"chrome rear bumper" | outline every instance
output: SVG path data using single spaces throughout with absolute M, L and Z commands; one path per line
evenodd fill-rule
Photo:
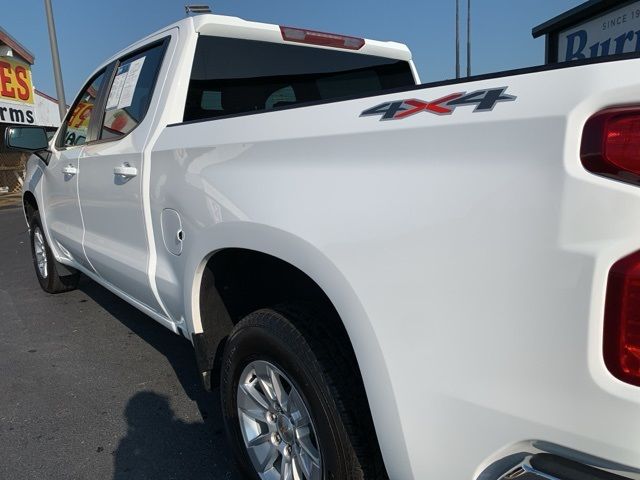
M 475 480 L 640 480 L 640 470 L 627 467 L 549 443 L 532 441 L 519 445 L 520 449 L 513 448 L 490 463 Z

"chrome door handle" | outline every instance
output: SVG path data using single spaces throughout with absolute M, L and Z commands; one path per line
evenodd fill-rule
M 71 164 L 68 165 L 62 168 L 62 173 L 66 175 L 72 176 L 77 174 L 78 170 L 76 169 L 78 168 Z
M 126 163 L 122 165 L 114 168 L 114 175 L 117 175 L 122 177 L 131 178 L 137 176 L 138 172 L 136 167 L 131 166 L 127 163 Z

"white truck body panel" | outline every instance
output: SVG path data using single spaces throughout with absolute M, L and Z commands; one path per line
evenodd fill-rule
M 322 288 L 340 314 L 355 350 L 388 473 L 393 480 L 432 478 L 446 480 L 473 479 L 503 450 L 530 440 L 543 440 L 640 470 L 640 397 L 638 388 L 620 382 L 608 372 L 601 357 L 605 284 L 609 266 L 640 246 L 640 189 L 589 174 L 580 164 L 579 149 L 585 119 L 605 106 L 640 103 L 639 59 L 635 59 L 426 87 L 379 96 L 193 123 L 181 123 L 197 33 L 282 42 L 278 30 L 235 19 L 205 16 L 187 19 L 131 48 L 170 34 L 171 40 L 145 121 L 125 140 L 111 145 L 113 157 L 135 145 L 140 154 L 135 186 L 142 201 L 148 294 L 142 295 L 135 283 L 111 284 L 56 249 L 58 259 L 86 273 L 177 332 L 200 333 L 199 288 L 204 265 L 213 252 L 230 247 L 251 249 L 280 258 L 302 270 Z M 472 106 L 459 106 L 451 116 L 423 112 L 397 121 L 379 121 L 379 116 L 361 117 L 362 112 L 380 103 L 413 98 L 430 101 L 452 93 L 503 87 L 516 98 L 488 112 L 474 112 Z M 180 213 L 185 236 L 180 256 L 166 251 L 160 218 L 167 207 Z M 47 206 L 53 197 L 44 182 L 52 169 L 31 160 L 26 189 Z M 80 188 L 80 203 L 85 219 L 108 222 L 90 206 L 112 202 L 107 187 L 98 198 Z M 367 53 L 409 60 L 408 49 L 397 44 L 367 42 Z M 57 245 L 53 209 L 45 208 L 45 225 L 51 245 Z M 104 243 L 103 257 L 133 254 Z M 84 148 L 84 157 L 105 146 Z

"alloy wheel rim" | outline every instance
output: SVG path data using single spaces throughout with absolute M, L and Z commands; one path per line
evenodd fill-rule
M 41 277 L 46 279 L 48 275 L 48 261 L 47 257 L 44 237 L 39 227 L 36 227 L 34 233 L 34 251 L 37 267 Z
M 258 360 L 248 364 L 242 372 L 237 389 L 237 405 L 239 422 L 246 450 L 254 468 L 262 480 L 320 480 L 322 476 L 322 462 L 315 427 L 304 399 L 287 375 L 274 365 L 266 361 Z

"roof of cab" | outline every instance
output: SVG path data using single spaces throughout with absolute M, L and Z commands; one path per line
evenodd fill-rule
M 195 30 L 200 34 L 204 35 L 219 36 L 264 41 L 274 43 L 291 43 L 284 40 L 279 25 L 248 21 L 237 17 L 208 14 L 203 14 L 192 17 Z M 407 61 L 411 60 L 411 53 L 407 45 L 395 42 L 388 42 L 365 39 L 365 44 L 360 50 L 350 50 L 348 52 L 373 55 Z M 300 45 L 312 48 L 323 48 L 335 50 L 342 50 L 339 48 L 306 44 L 295 42 L 295 45 Z

